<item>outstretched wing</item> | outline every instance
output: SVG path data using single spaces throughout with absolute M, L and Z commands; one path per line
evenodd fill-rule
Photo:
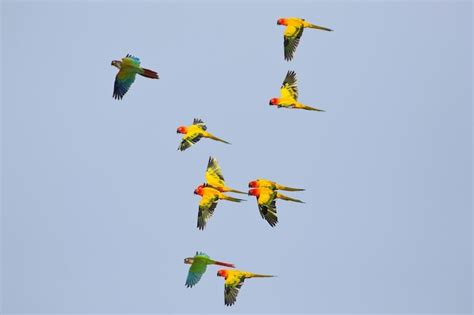
M 218 197 L 217 195 L 205 194 L 204 194 L 200 201 L 199 206 L 197 225 L 198 229 L 202 230 L 205 228 L 207 221 L 212 215 L 217 205 Z
M 258 205 L 261 216 L 273 227 L 278 223 L 278 220 L 276 206 L 276 201 L 274 200 L 269 204 L 260 204 Z
M 225 289 L 224 294 L 225 306 L 229 306 L 233 305 L 236 301 L 239 291 L 244 283 L 245 277 L 237 275 L 229 275 L 225 282 Z
M 198 283 L 205 272 L 207 268 L 207 263 L 203 257 L 195 256 L 192 264 L 189 269 L 186 281 L 186 287 L 192 287 Z
M 193 121 L 193 125 L 196 125 L 201 127 L 204 131 L 207 130 L 207 126 L 205 124 L 201 119 L 195 118 Z
M 303 33 L 304 27 L 302 26 L 298 26 L 290 25 L 285 28 L 284 35 L 284 56 L 285 60 L 289 61 L 292 60 L 294 53 L 295 52 L 298 45 L 301 37 Z
M 115 80 L 114 86 L 113 97 L 116 99 L 122 99 L 123 97 L 127 92 L 134 81 L 136 76 L 136 72 L 130 71 L 130 68 L 121 68 L 119 72 L 117 74 Z
M 216 188 L 219 188 L 225 186 L 225 181 L 221 170 L 217 162 L 217 160 L 212 157 L 210 157 L 208 163 L 208 165 L 206 171 L 205 176 L 207 183 Z
M 190 132 L 183 136 L 182 140 L 178 149 L 181 151 L 183 151 L 187 149 L 197 142 L 202 138 L 202 134 L 196 131 L 194 132 Z
M 297 101 L 298 95 L 298 91 L 296 74 L 295 71 L 288 71 L 280 89 L 281 98 L 292 98 Z

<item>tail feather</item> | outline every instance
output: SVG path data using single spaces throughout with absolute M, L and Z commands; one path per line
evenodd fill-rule
M 306 110 L 315 111 L 321 112 L 325 112 L 325 110 L 320 109 L 306 105 L 303 105 L 303 103 L 300 107 L 296 107 L 298 108 Z
M 231 268 L 235 268 L 236 267 L 232 264 L 218 261 L 214 261 L 214 264 L 217 265 L 223 266 Z
M 277 194 L 277 198 L 288 201 L 296 202 L 300 203 L 304 203 L 303 201 L 296 199 L 288 197 L 282 194 Z
M 146 69 L 147 68 L 142 68 L 143 72 L 144 73 L 140 73 L 142 76 L 153 79 L 159 79 L 159 77 L 158 73 L 152 70 Z
M 225 195 L 222 197 L 220 198 L 222 199 L 234 202 L 238 202 L 245 201 L 245 200 L 237 198 L 232 197 Z
M 263 278 L 272 277 L 276 277 L 275 275 L 271 275 L 257 274 L 252 274 L 251 277 L 256 278 Z
M 334 30 L 325 27 L 312 24 L 308 25 L 307 27 L 314 29 L 316 29 L 328 31 L 332 31 Z
M 245 192 L 233 189 L 229 189 L 229 192 L 238 193 L 239 194 L 243 194 L 247 195 L 247 193 Z
M 295 188 L 279 185 L 277 185 L 277 190 L 292 191 L 305 191 L 305 189 Z
M 222 142 L 228 144 L 232 144 L 228 142 L 213 135 L 209 133 L 207 133 L 206 137 L 210 138 L 210 139 Z

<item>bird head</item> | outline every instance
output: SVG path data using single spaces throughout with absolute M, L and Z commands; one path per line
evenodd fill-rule
M 277 21 L 277 25 L 287 25 L 286 20 L 283 18 L 279 18 Z
M 223 269 L 219 270 L 218 269 L 217 276 L 221 277 L 225 277 L 223 278 L 227 277 L 227 270 Z
M 251 188 L 256 188 L 257 186 L 257 181 L 251 181 L 248 183 L 248 187 Z
M 203 194 L 203 190 L 204 186 L 202 184 L 200 185 L 194 190 L 194 194 L 202 196 Z
M 185 134 L 186 132 L 186 128 L 187 127 L 181 126 L 177 128 L 177 133 Z
M 277 105 L 278 103 L 278 98 L 273 98 L 271 99 L 270 99 L 269 103 L 270 107 L 272 105 Z
M 251 189 L 248 191 L 248 195 L 253 196 L 254 196 L 258 197 L 260 194 L 260 193 L 259 189 Z
M 117 67 L 115 68 L 121 69 L 121 61 L 115 60 L 114 59 L 111 63 L 111 65 Z
M 184 259 L 184 263 L 187 264 L 192 264 L 194 260 L 194 258 L 190 257 L 188 257 Z

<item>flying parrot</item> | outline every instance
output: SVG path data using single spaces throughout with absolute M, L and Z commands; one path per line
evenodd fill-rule
M 324 112 L 324 110 L 305 105 L 297 101 L 298 97 L 298 93 L 296 73 L 293 71 L 288 71 L 283 83 L 280 89 L 280 98 L 274 98 L 270 99 L 269 104 L 271 106 L 273 105 L 279 108 L 284 107 L 284 108 L 299 109 Z
M 289 61 L 293 59 L 293 56 L 299 43 L 301 37 L 305 28 L 310 28 L 328 31 L 332 31 L 331 29 L 324 27 L 312 24 L 300 18 L 290 17 L 292 18 L 282 18 L 278 19 L 277 24 L 280 25 L 285 25 L 286 27 L 284 31 L 284 56 L 285 60 Z
M 258 180 L 250 181 L 247 187 L 252 188 L 259 188 L 263 187 L 272 189 L 273 190 L 295 191 L 303 191 L 306 189 L 295 188 L 284 186 L 281 185 L 275 182 L 265 179 L 256 179 Z
M 159 79 L 158 73 L 154 71 L 140 67 L 140 59 L 127 53 L 127 56 L 120 61 L 118 60 L 112 60 L 111 65 L 119 69 L 119 71 L 116 76 L 114 86 L 113 97 L 120 100 L 126 94 L 130 87 L 133 83 L 137 73 L 145 77 L 153 79 Z
M 209 186 L 213 187 L 221 192 L 231 192 L 243 194 L 247 194 L 241 191 L 230 188 L 225 185 L 225 181 L 221 170 L 218 164 L 216 159 L 210 156 L 209 159 L 205 175 L 206 180 Z
M 276 199 L 280 199 L 293 202 L 304 203 L 303 201 L 296 199 L 288 197 L 273 190 L 269 188 L 265 188 L 253 188 L 248 191 L 248 195 L 255 196 L 257 200 L 259 211 L 263 219 L 265 219 L 273 228 L 278 222 L 276 207 Z
M 225 143 L 230 145 L 230 143 L 217 137 L 206 131 L 207 127 L 203 121 L 199 119 L 195 118 L 192 125 L 188 126 L 181 126 L 177 128 L 177 133 L 185 134 L 184 135 L 178 150 L 183 151 L 190 147 L 194 144 L 198 142 L 202 137 L 207 138 Z
M 188 257 L 184 259 L 184 263 L 191 265 L 189 269 L 186 281 L 186 287 L 192 287 L 198 283 L 205 272 L 207 268 L 207 265 L 213 265 L 211 264 L 223 266 L 231 268 L 236 268 L 233 264 L 217 261 L 212 259 L 206 254 L 202 252 L 196 252 L 196 255 L 193 257 Z
M 214 188 L 211 187 L 206 184 L 201 184 L 194 190 L 194 194 L 202 196 L 199 206 L 197 225 L 197 229 L 203 230 L 205 227 L 208 220 L 212 215 L 217 205 L 218 200 L 226 200 L 234 202 L 240 202 L 244 200 L 228 196 Z
M 236 301 L 238 293 L 244 282 L 244 280 L 249 278 L 276 277 L 273 275 L 268 275 L 256 274 L 249 272 L 238 270 L 234 270 L 222 269 L 217 272 L 217 276 L 224 277 L 225 281 L 224 300 L 226 306 L 232 306 Z

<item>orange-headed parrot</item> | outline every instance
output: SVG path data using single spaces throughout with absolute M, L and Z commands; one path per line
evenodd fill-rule
M 205 272 L 207 268 L 207 265 L 218 265 L 227 267 L 232 268 L 236 268 L 233 264 L 217 261 L 212 259 L 206 254 L 202 252 L 196 252 L 196 255 L 193 257 L 188 257 L 184 259 L 184 263 L 191 265 L 189 269 L 185 285 L 188 287 L 192 287 L 198 283 Z
M 114 86 L 113 97 L 120 100 L 127 92 L 134 81 L 137 73 L 145 77 L 153 79 L 159 79 L 158 73 L 154 71 L 140 67 L 140 61 L 137 57 L 127 54 L 121 61 L 117 60 L 113 60 L 110 65 L 117 67 L 119 71 L 116 76 Z
M 224 277 L 225 281 L 224 300 L 226 306 L 232 306 L 236 301 L 239 291 L 243 284 L 245 279 L 251 278 L 274 277 L 274 275 L 268 275 L 256 274 L 249 272 L 238 270 L 234 270 L 222 269 L 217 272 L 217 276 Z
M 255 196 L 257 200 L 259 211 L 262 217 L 273 227 L 278 223 L 277 213 L 276 208 L 276 199 L 280 199 L 293 202 L 304 203 L 303 201 L 296 199 L 288 197 L 273 190 L 269 188 L 265 188 L 253 188 L 248 191 L 248 195 Z
M 328 31 L 332 31 L 331 29 L 324 27 L 312 24 L 300 18 L 291 17 L 289 18 L 282 18 L 278 19 L 277 24 L 280 25 L 285 25 L 286 27 L 284 31 L 284 58 L 288 61 L 292 60 L 294 54 L 299 43 L 301 37 L 303 33 L 304 28 L 310 28 Z
M 201 184 L 194 190 L 194 194 L 200 195 L 202 197 L 199 204 L 199 208 L 197 224 L 197 228 L 201 230 L 205 228 L 207 220 L 211 217 L 217 204 L 218 200 L 222 199 L 234 202 L 240 202 L 244 200 L 239 199 L 228 196 L 214 188 L 211 187 L 206 184 Z
M 261 188 L 259 187 L 269 188 L 273 190 L 295 191 L 304 191 L 305 189 L 298 188 L 294 188 L 281 185 L 273 181 L 272 181 L 265 179 L 257 179 L 249 182 L 248 187 L 251 188 Z
M 280 98 L 274 98 L 270 99 L 269 104 L 271 106 L 273 105 L 279 108 L 283 107 L 293 109 L 302 109 L 307 110 L 324 112 L 324 110 L 305 105 L 297 101 L 298 97 L 298 93 L 296 73 L 293 71 L 288 71 L 283 83 L 280 89 Z
M 178 149 L 179 150 L 183 151 L 190 147 L 194 144 L 198 142 L 202 137 L 207 138 L 225 143 L 230 145 L 230 143 L 217 137 L 206 131 L 207 127 L 203 121 L 199 119 L 195 118 L 192 125 L 186 126 L 181 126 L 177 128 L 177 133 L 184 134 L 180 145 Z
M 230 188 L 225 185 L 225 181 L 221 170 L 218 164 L 216 159 L 210 156 L 208 163 L 205 175 L 206 180 L 208 185 L 222 192 L 231 192 L 243 194 L 247 194 L 241 191 Z

